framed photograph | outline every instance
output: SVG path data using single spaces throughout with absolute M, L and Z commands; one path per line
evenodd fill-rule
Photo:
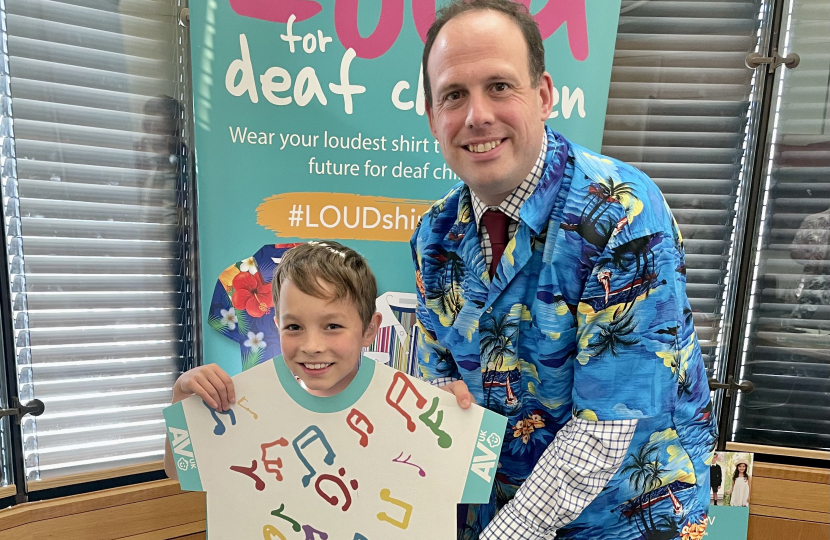
M 716 452 L 710 467 L 710 504 L 717 505 L 739 507 L 748 507 L 750 502 L 750 491 L 753 461 L 753 454 L 741 452 Z
M 710 503 L 705 532 L 707 540 L 742 540 L 747 538 L 751 484 L 752 480 L 753 454 L 741 452 L 716 452 L 710 465 Z M 686 536 L 681 537 L 686 540 Z

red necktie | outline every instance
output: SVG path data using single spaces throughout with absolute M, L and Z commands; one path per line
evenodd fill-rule
M 482 215 L 481 220 L 489 236 L 492 253 L 492 257 L 489 269 L 489 274 L 491 278 L 495 275 L 499 263 L 508 241 L 508 217 L 500 210 L 488 210 Z

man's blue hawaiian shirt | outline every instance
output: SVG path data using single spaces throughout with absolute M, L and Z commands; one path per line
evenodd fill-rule
M 492 282 L 483 259 L 467 186 L 459 184 L 427 211 L 412 240 L 418 288 L 419 362 L 424 379 L 463 378 L 477 402 L 510 418 L 491 503 L 471 508 L 457 538 L 474 539 L 522 483 L 556 434 L 573 416 L 590 420 L 638 419 L 637 430 L 621 468 L 597 498 L 572 523 L 557 531 L 557 539 L 614 540 L 693 538 L 705 525 L 709 497 L 708 474 L 716 431 L 705 370 L 686 293 L 683 239 L 660 191 L 644 173 L 628 165 L 587 150 L 549 130 L 545 170 L 536 189 L 521 208 L 518 229 L 508 245 Z

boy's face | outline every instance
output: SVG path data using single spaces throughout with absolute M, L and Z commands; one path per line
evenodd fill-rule
M 304 293 L 289 280 L 285 280 L 282 285 L 277 313 L 275 321 L 279 330 L 283 357 L 290 370 L 300 378 L 314 396 L 332 396 L 346 388 L 356 375 L 362 348 L 373 342 L 382 316 L 376 312 L 365 331 L 357 309 L 350 299 L 333 300 L 313 297 Z M 321 284 L 326 291 L 330 290 L 329 284 Z

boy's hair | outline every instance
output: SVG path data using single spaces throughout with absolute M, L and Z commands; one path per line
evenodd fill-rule
M 309 242 L 292 248 L 284 254 L 273 277 L 272 286 L 272 295 L 275 308 L 278 312 L 281 286 L 288 279 L 303 293 L 318 298 L 336 300 L 347 298 L 353 302 L 361 318 L 365 331 L 376 309 L 377 286 L 375 277 L 365 258 L 355 251 L 334 241 Z M 330 294 L 321 286 L 321 282 L 330 285 Z
M 437 17 L 428 30 L 422 55 L 422 67 L 424 94 L 427 105 L 432 107 L 431 82 L 428 72 L 428 63 L 431 50 L 440 31 L 449 21 L 464 13 L 478 11 L 494 11 L 505 15 L 515 23 L 522 33 L 528 50 L 528 66 L 532 88 L 536 88 L 542 75 L 545 71 L 545 53 L 543 41 L 537 24 L 526 6 L 514 0 L 453 0 L 437 12 Z

